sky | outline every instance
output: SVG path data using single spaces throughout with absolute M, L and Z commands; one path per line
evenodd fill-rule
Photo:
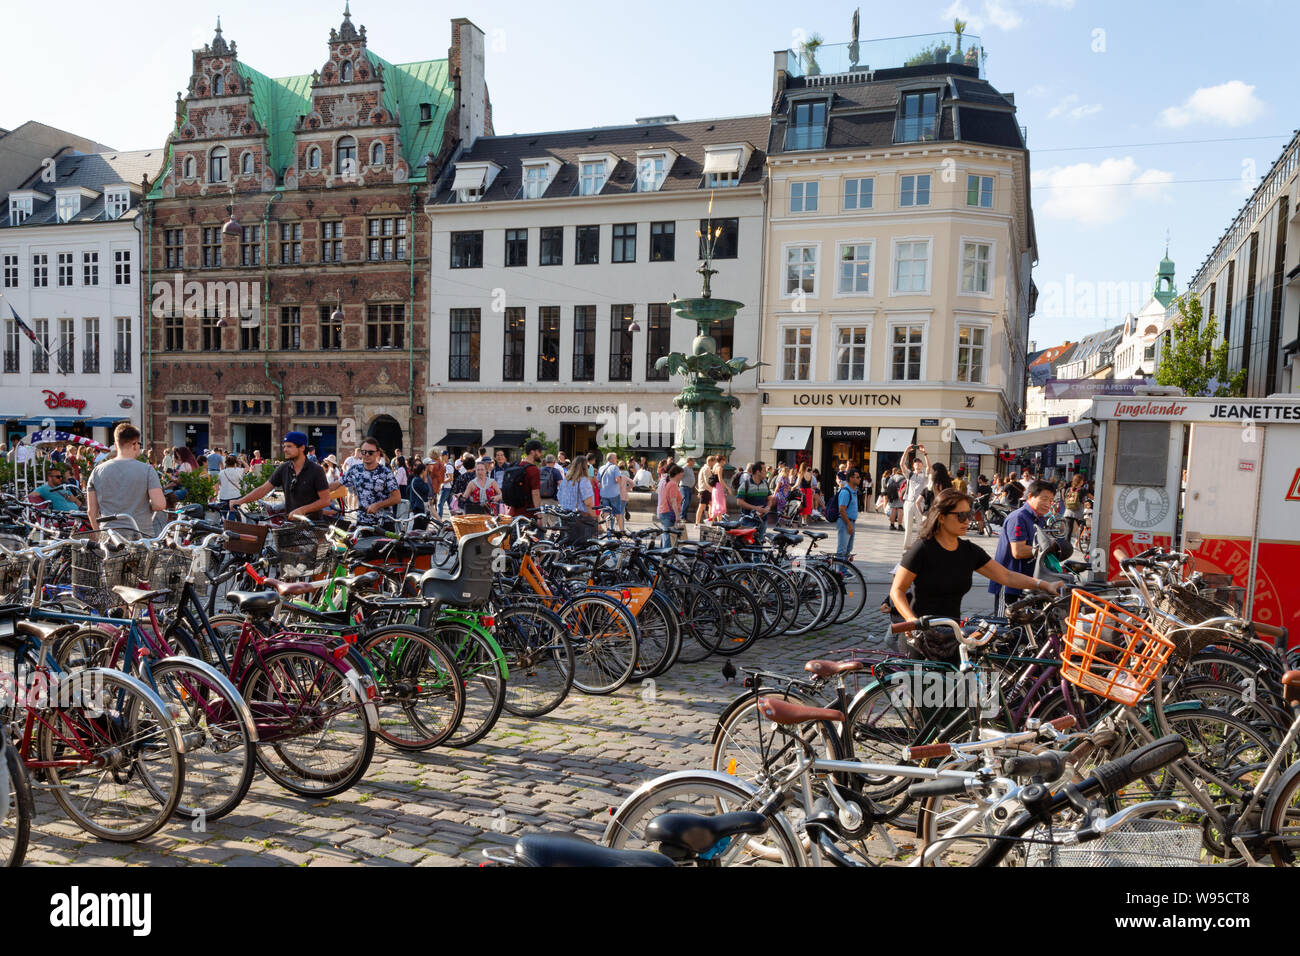
M 1021 125 L 1027 127 L 1039 258 L 1033 274 L 1041 296 L 1029 337 L 1045 348 L 1115 324 L 1144 304 L 1167 240 L 1181 290 L 1294 133 L 1298 116 L 1285 105 L 1293 86 L 1296 7 L 1286 0 L 1235 0 L 1229 5 L 1194 2 L 1051 0 L 913 0 L 905 4 L 861 4 L 861 40 L 948 31 L 959 16 L 987 50 L 986 77 L 1000 91 L 1014 93 Z M 685 119 L 763 113 L 771 103 L 773 54 L 816 32 L 829 44 L 848 42 L 854 2 L 795 4 L 761 0 L 721 7 L 677 0 L 625 5 L 569 0 L 554 5 L 498 0 L 442 4 L 355 0 L 352 22 L 366 26 L 370 48 L 393 63 L 445 57 L 452 17 L 469 16 L 487 35 L 487 76 L 498 134 L 629 123 L 637 117 L 673 114 Z M 244 62 L 273 77 L 309 73 L 324 63 L 328 31 L 341 22 L 342 0 L 330 4 L 233 0 L 181 4 L 133 0 L 125 22 L 105 4 L 64 0 L 58 19 L 88 28 L 61 31 L 40 4 L 13 4 L 5 13 L 9 43 L 0 65 L 0 128 L 35 119 L 125 150 L 162 146 L 171 127 L 176 92 L 187 87 L 194 50 L 211 40 L 217 15 Z

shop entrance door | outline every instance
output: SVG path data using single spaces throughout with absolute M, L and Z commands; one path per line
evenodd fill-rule
M 559 448 L 572 458 L 581 455 L 585 455 L 589 452 L 598 450 L 597 445 L 597 434 L 602 426 L 597 423 L 561 423 Z

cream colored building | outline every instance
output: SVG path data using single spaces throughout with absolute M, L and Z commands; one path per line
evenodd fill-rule
M 764 296 L 760 456 L 789 462 L 805 456 L 824 472 L 845 457 L 879 477 L 913 440 L 925 445 L 932 461 L 989 471 L 994 467 L 993 450 L 979 442 L 980 435 L 1007 431 L 1023 425 L 1028 322 L 1034 298 L 1030 273 L 1036 254 L 1028 185 L 1028 154 L 1013 102 L 981 79 L 979 66 L 953 63 L 828 73 L 807 74 L 792 53 L 776 54 L 773 125 L 767 151 L 770 192 Z M 818 53 L 821 64 L 835 63 L 834 48 Z

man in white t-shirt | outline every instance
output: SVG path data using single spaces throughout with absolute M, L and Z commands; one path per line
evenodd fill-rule
M 683 500 L 682 511 L 683 521 L 687 521 L 687 516 L 691 514 L 690 507 L 694 492 L 696 482 L 695 469 L 695 458 L 687 457 L 682 463 L 683 473 L 680 485 Z
M 638 490 L 654 490 L 654 478 L 645 466 L 644 460 L 640 465 L 633 479 L 634 488 Z

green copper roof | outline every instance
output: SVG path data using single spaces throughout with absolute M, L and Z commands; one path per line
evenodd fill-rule
M 270 78 L 236 60 L 240 73 L 251 88 L 254 116 L 269 134 L 268 150 L 270 166 L 278 178 L 294 160 L 294 141 L 293 132 L 300 116 L 311 112 L 311 75 Z
M 441 144 L 443 131 L 455 98 L 446 58 L 403 64 L 392 64 L 367 49 L 367 56 L 382 70 L 385 89 L 383 104 L 389 112 L 399 116 L 403 158 L 408 162 L 411 182 L 425 182 L 426 172 L 419 164 L 427 153 L 436 152 Z M 271 78 L 236 60 L 239 71 L 252 93 L 254 118 L 268 131 L 269 162 L 278 179 L 294 160 L 294 130 L 300 116 L 312 112 L 312 77 L 308 75 Z M 431 104 L 431 122 L 421 123 L 420 117 L 420 103 Z M 172 150 L 170 144 L 164 172 L 172 167 Z M 162 198 L 156 184 L 148 198 Z
M 428 152 L 438 152 L 446 120 L 453 106 L 454 90 L 449 75 L 448 61 L 444 59 L 422 61 L 404 64 L 392 64 L 367 49 L 369 59 L 381 69 L 385 86 L 384 107 L 399 116 L 403 155 L 410 167 L 412 181 L 425 181 L 425 170 L 418 165 Z M 431 122 L 420 122 L 420 103 L 430 103 L 432 111 Z

